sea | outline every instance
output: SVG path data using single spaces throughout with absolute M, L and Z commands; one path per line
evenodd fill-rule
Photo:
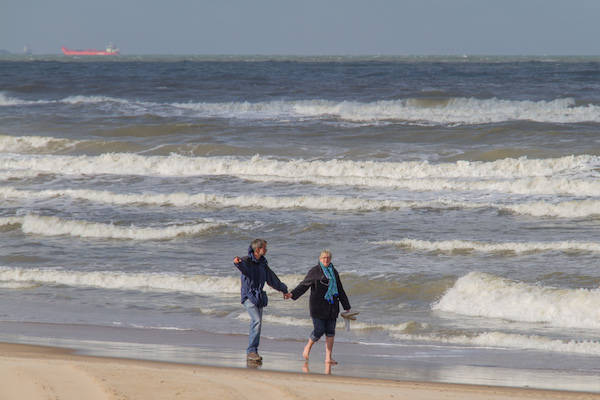
M 63 56 L 1 56 L 0 67 L 0 341 L 60 345 L 143 358 L 202 363 L 196 343 L 198 337 L 240 337 L 239 358 L 244 360 L 249 318 L 240 303 L 240 274 L 231 261 L 245 254 L 254 237 L 268 240 L 268 265 L 291 290 L 317 262 L 321 249 L 330 249 L 357 319 L 348 326 L 339 318 L 335 345 L 360 358 L 361 368 L 347 373 L 368 376 L 367 359 L 384 366 L 375 377 L 558 388 L 600 391 L 600 57 L 366 56 L 135 56 L 75 58 Z M 270 288 L 262 335 L 273 343 L 293 343 L 301 349 L 313 326 L 308 313 L 308 294 L 293 302 Z

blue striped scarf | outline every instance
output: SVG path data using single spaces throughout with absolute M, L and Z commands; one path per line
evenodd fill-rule
M 330 263 L 327 267 L 321 261 L 319 263 L 325 275 L 329 279 L 328 289 L 324 297 L 330 304 L 334 304 L 335 296 L 338 296 L 337 282 L 335 276 L 333 269 L 333 264 Z

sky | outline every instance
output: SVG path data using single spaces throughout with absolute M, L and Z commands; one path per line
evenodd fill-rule
M 111 41 L 125 54 L 161 54 L 354 55 L 600 55 L 600 0 L 93 0 L 0 0 L 0 49 L 18 53 L 27 44 L 35 54 L 58 54 L 62 45 L 71 48 L 102 48 Z

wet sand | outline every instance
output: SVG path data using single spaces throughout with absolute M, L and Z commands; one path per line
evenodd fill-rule
M 304 399 L 319 398 L 351 400 L 367 398 L 371 400 L 397 398 L 424 399 L 600 399 L 600 394 L 594 393 L 543 390 L 477 385 L 400 381 L 326 375 L 325 365 L 319 361 L 311 361 L 308 368 L 322 369 L 319 373 L 287 372 L 249 368 L 238 368 L 183 364 L 79 355 L 69 350 L 50 347 L 2 343 L 0 347 L 0 399 L 6 399 L 106 399 L 224 399 Z

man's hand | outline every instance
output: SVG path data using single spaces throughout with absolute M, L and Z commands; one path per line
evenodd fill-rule
M 241 263 L 242 260 L 238 257 L 236 256 L 233 261 L 234 264 L 238 264 Z
M 284 299 L 288 299 L 292 298 L 292 294 L 288 292 L 288 293 L 283 294 Z

